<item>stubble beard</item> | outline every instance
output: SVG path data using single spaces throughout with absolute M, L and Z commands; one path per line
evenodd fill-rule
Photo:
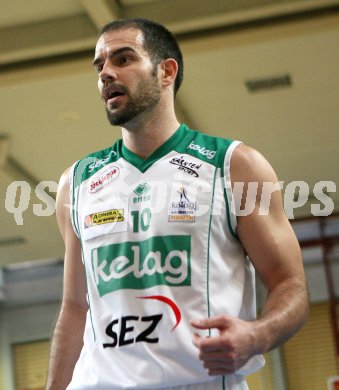
M 159 86 L 157 82 L 157 78 L 155 74 L 152 74 L 149 79 L 140 81 L 135 94 L 132 97 L 126 89 L 126 94 L 128 98 L 125 107 L 119 110 L 119 104 L 113 105 L 109 108 L 106 106 L 107 117 L 111 125 L 116 126 L 123 126 L 134 119 L 139 115 L 147 111 L 151 111 L 160 101 L 161 91 Z

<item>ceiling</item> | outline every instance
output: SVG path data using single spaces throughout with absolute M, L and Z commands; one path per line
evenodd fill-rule
M 0 265 L 43 259 L 58 259 L 63 257 L 63 246 L 55 220 L 54 199 L 58 180 L 63 171 L 77 159 L 90 152 L 106 147 L 120 137 L 120 130 L 108 124 L 96 87 L 96 75 L 91 66 L 93 51 L 99 27 L 115 18 L 140 16 L 151 18 L 166 25 L 178 38 L 185 57 L 185 79 L 177 101 L 177 111 L 180 119 L 191 127 L 218 136 L 239 139 L 256 148 L 267 157 L 284 183 L 286 208 L 292 213 L 293 206 L 304 205 L 295 209 L 292 216 L 313 215 L 315 205 L 325 206 L 317 197 L 322 186 L 313 188 L 318 181 L 328 181 L 329 212 L 339 211 L 338 178 L 339 92 L 339 1 L 315 0 L 209 0 L 71 0 L 1 0 L 0 27 L 0 203 Z M 254 92 L 249 90 L 249 82 L 257 82 L 263 88 Z M 299 181 L 302 190 L 294 195 L 295 181 Z M 285 81 L 282 85 L 266 80 L 271 78 Z M 44 192 L 44 184 L 51 196 Z

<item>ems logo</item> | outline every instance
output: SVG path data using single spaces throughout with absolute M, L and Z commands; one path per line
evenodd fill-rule
M 170 202 L 168 222 L 195 222 L 196 206 L 196 202 L 191 202 L 187 196 L 186 189 L 182 186 L 178 192 L 180 196 L 179 202 Z

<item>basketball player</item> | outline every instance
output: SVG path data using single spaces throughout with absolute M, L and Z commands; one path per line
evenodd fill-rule
M 104 27 L 96 46 L 93 64 L 98 76 L 98 86 L 110 123 L 121 128 L 123 138 L 103 151 L 96 152 L 77 162 L 62 175 L 57 197 L 57 217 L 66 248 L 63 301 L 52 344 L 47 390 L 167 389 L 188 390 L 219 389 L 238 390 L 247 388 L 244 376 L 261 368 L 264 363 L 262 354 L 278 346 L 298 331 L 305 321 L 308 308 L 305 280 L 299 246 L 289 223 L 284 214 L 280 192 L 273 192 L 268 213 L 259 213 L 261 191 L 265 182 L 276 183 L 277 178 L 269 163 L 256 151 L 240 142 L 208 136 L 179 123 L 174 110 L 174 97 L 183 79 L 183 65 L 181 52 L 172 34 L 160 25 L 143 19 L 113 21 Z M 267 288 L 267 299 L 259 319 L 255 318 L 254 268 Z M 257 182 L 259 186 L 252 213 L 237 216 L 235 211 L 246 206 L 246 187 L 250 182 Z M 244 196 L 231 189 L 234 183 L 245 183 Z

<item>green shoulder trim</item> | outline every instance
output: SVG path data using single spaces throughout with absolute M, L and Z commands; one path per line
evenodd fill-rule
M 231 199 L 229 199 L 226 188 L 226 180 L 225 165 L 226 153 L 225 153 L 222 165 L 221 166 L 221 177 L 223 178 L 224 182 L 224 192 L 223 190 L 226 207 L 226 210 L 227 222 L 229 230 L 234 239 L 240 240 L 238 236 L 234 230 L 231 221 L 231 214 L 230 205 Z M 228 145 L 230 146 L 234 141 L 233 141 Z
M 123 142 L 119 139 L 114 145 L 105 149 L 90 154 L 86 156 L 77 162 L 74 169 L 74 187 L 79 186 L 82 182 L 86 180 L 92 176 L 106 165 L 116 161 L 121 157 L 121 153 L 119 153 L 120 148 L 121 150 L 120 144 Z
M 228 148 L 233 141 L 231 140 L 208 135 L 195 130 L 192 130 L 185 126 L 185 137 L 183 141 L 177 146 L 175 150 L 179 153 L 183 153 L 191 155 L 215 166 L 216 167 L 221 168 L 223 164 L 225 154 Z

